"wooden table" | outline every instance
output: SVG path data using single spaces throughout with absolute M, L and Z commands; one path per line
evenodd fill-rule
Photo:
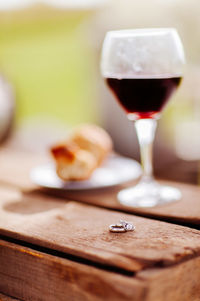
M 182 189 L 183 199 L 179 202 L 149 209 L 132 209 L 120 206 L 117 201 L 116 195 L 120 187 L 114 189 L 96 190 L 90 192 L 72 193 L 59 193 L 37 188 L 29 179 L 30 168 L 47 160 L 43 157 L 3 150 L 0 153 L 0 293 L 0 300 L 10 300 L 11 297 L 18 300 L 77 301 L 93 300 L 174 301 L 195 301 L 200 300 L 200 190 L 197 186 L 172 183 Z M 108 232 L 109 224 L 117 222 L 120 218 L 132 221 L 136 227 L 135 231 L 121 234 Z

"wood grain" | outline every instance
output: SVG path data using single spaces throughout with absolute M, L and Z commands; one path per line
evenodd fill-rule
M 200 301 L 200 258 L 198 258 L 181 263 L 172 267 L 161 269 L 150 269 L 143 271 L 139 272 L 136 276 L 136 278 L 146 282 L 148 284 L 148 288 L 146 294 L 146 300 L 159 301 Z
M 34 244 L 77 256 L 106 265 L 113 266 L 131 271 L 137 271 L 158 265 L 165 266 L 172 265 L 184 260 L 198 256 L 200 253 L 200 231 L 176 225 L 108 210 L 74 202 L 68 202 L 44 196 L 24 194 L 16 190 L 0 189 L 0 234 L 26 241 Z M 121 234 L 108 232 L 108 226 L 119 221 L 119 219 L 123 219 L 132 221 L 136 227 L 136 231 Z
M 144 284 L 139 280 L 109 272 L 85 265 L 70 261 L 69 260 L 46 254 L 29 248 L 20 246 L 3 241 L 0 241 L 0 258 L 1 262 L 0 267 L 0 290 L 5 293 L 14 296 L 23 300 L 39 301 L 98 301 L 103 300 L 128 301 L 132 300 L 137 301 L 143 300 L 144 288 Z
M 112 301 L 200 301 L 200 288 L 199 284 L 200 274 L 200 258 L 191 259 L 171 267 L 161 268 L 155 268 L 137 272 L 134 276 L 126 276 L 98 269 L 94 267 L 81 264 L 47 254 L 25 247 L 0 240 L 0 257 L 1 261 L 0 270 L 0 290 L 5 293 L 14 296 L 23 300 L 39 301 L 104 301 L 102 300 Z M 12 301 L 9 299 L 3 299 L 3 301 Z
M 120 205 L 117 200 L 117 194 L 119 190 L 134 184 L 135 182 L 115 188 L 109 189 L 74 192 L 70 191 L 66 192 L 51 190 L 37 189 L 37 186 L 32 183 L 29 176 L 31 168 L 37 165 L 43 164 L 51 159 L 50 157 L 43 155 L 28 154 L 4 149 L 0 150 L 0 182 L 11 187 L 16 187 L 24 191 L 32 191 L 36 190 L 40 193 L 47 193 L 56 195 L 62 198 L 71 199 L 98 206 L 120 210 L 126 212 L 135 213 L 141 215 L 174 222 L 177 223 L 194 225 L 195 227 L 200 228 L 200 188 L 194 185 L 184 184 L 173 182 L 165 181 L 161 183 L 177 187 L 182 191 L 182 199 L 177 202 L 160 206 L 153 208 L 131 208 Z
M 131 213 L 136 213 L 174 221 L 182 223 L 189 223 L 198 226 L 200 219 L 199 188 L 190 185 L 178 184 L 183 192 L 183 200 L 176 203 L 140 211 L 119 206 L 116 197 L 119 188 L 104 190 L 76 193 L 69 193 L 55 197 L 36 187 L 31 183 L 28 176 L 31 168 L 36 164 L 44 163 L 43 158 L 18 154 L 13 152 L 1 151 L 0 156 L 1 167 L 0 172 L 0 233 L 5 240 L 0 241 L 0 291 L 5 294 L 22 300 L 41 301 L 97 301 L 106 300 L 116 301 L 120 300 L 129 301 L 200 301 L 200 231 L 182 226 L 136 216 Z M 120 218 L 132 221 L 136 227 L 136 231 L 120 234 L 110 233 L 107 225 L 117 222 Z M 88 204 L 83 204 L 68 199 L 78 200 Z M 15 243 L 4 241 L 14 238 Z M 129 214 L 115 210 L 130 211 Z M 99 207 L 105 207 L 116 210 L 103 209 Z
M 182 199 L 179 201 L 151 208 L 133 208 L 121 205 L 117 199 L 117 193 L 121 190 L 134 184 L 124 185 L 117 188 L 110 189 L 86 192 L 75 192 L 71 191 L 67 192 L 63 192 L 46 190 L 47 193 L 57 195 L 61 197 L 79 201 L 90 204 L 102 207 L 120 210 L 121 211 L 138 214 L 142 216 L 152 217 L 159 219 L 187 225 L 190 224 L 190 225 L 200 229 L 200 187 L 194 185 L 165 181 L 160 181 L 159 180 L 160 184 L 167 185 L 178 188 L 182 193 Z
M 18 299 L 14 298 L 4 295 L 0 293 L 0 301 L 21 301 Z

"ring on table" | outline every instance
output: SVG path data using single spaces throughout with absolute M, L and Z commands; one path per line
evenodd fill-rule
M 120 222 L 116 224 L 113 224 L 109 226 L 109 231 L 112 232 L 121 233 L 129 231 L 134 231 L 135 229 L 135 227 L 132 222 L 128 222 L 123 220 L 120 220 Z
M 135 227 L 132 222 L 128 222 L 124 220 L 120 220 L 120 224 L 123 226 L 126 231 L 134 231 L 135 229 Z
M 123 225 L 121 224 L 111 224 L 109 227 L 109 231 L 112 232 L 120 233 L 125 232 L 126 232 L 126 231 Z

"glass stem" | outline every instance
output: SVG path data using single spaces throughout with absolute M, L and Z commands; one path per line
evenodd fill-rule
M 135 122 L 135 126 L 138 139 L 140 148 L 141 163 L 143 171 L 143 175 L 141 181 L 145 182 L 149 182 L 153 181 L 153 176 L 152 157 L 153 143 L 156 129 L 157 125 L 157 121 L 154 119 L 141 119 L 136 121 Z

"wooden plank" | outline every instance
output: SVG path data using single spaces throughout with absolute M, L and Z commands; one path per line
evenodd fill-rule
M 0 271 L 0 290 L 5 293 L 16 297 L 26 301 L 56 301 L 101 301 L 105 300 L 110 301 L 173 301 L 196 301 L 200 300 L 200 258 L 191 259 L 171 267 L 149 269 L 137 272 L 132 276 L 119 275 L 119 274 L 98 269 L 94 267 L 74 262 L 61 258 L 40 252 L 36 250 L 3 241 L 0 241 L 0 256 L 1 260 Z
M 159 269 L 150 269 L 143 271 L 139 272 L 136 276 L 136 278 L 148 283 L 148 288 L 146 292 L 146 300 L 159 301 L 200 301 L 200 259 L 199 257 L 195 259 L 187 261 L 169 268 Z M 140 300 L 143 301 L 143 299 Z
M 175 186 L 181 190 L 183 195 L 182 200 L 177 202 L 151 208 L 131 208 L 120 205 L 117 200 L 117 194 L 119 190 L 134 184 L 123 185 L 120 187 L 109 189 L 85 191 L 83 192 L 70 192 L 64 193 L 60 191 L 46 190 L 39 189 L 38 192 L 53 194 L 64 198 L 81 201 L 90 204 L 113 209 L 121 210 L 125 212 L 135 213 L 141 215 L 183 224 L 189 224 L 194 225 L 194 227 L 200 228 L 200 187 L 193 185 L 184 184 L 166 181 L 162 182 L 163 183 L 168 185 Z M 29 175 L 31 168 L 37 165 L 43 164 L 50 159 L 47 155 L 37 155 L 18 152 L 2 149 L 0 152 L 0 182 L 13 187 L 17 187 L 24 191 L 32 191 L 37 188 L 30 180 Z
M 74 262 L 65 259 L 39 252 L 29 248 L 20 246 L 10 243 L 4 241 L 0 241 L 0 258 L 1 262 L 0 267 L 0 290 L 5 293 L 24 300 L 39 301 L 74 301 L 89 301 L 112 300 L 118 301 L 122 300 L 127 301 L 132 300 L 137 301 L 141 301 L 144 293 L 144 286 L 140 280 L 135 279 L 121 275 L 115 273 L 97 269 L 97 268 Z
M 56 199 L 46 196 L 23 194 L 19 191 L 2 189 L 0 191 L 0 234 L 19 239 L 31 243 L 83 258 L 106 265 L 120 268 L 130 271 L 138 271 L 142 269 L 159 265 L 165 266 L 177 264 L 177 262 L 183 261 L 200 255 L 200 231 L 176 225 L 131 215 L 73 202 L 66 202 L 66 200 Z M 108 226 L 119 221 L 119 219 L 131 220 L 136 225 L 136 231 L 121 234 L 117 233 L 109 233 Z
M 0 293 L 0 301 L 21 301 L 18 299 L 14 298 L 4 295 Z
M 95 266 L 90 266 L 47 254 L 25 247 L 4 242 L 0 246 L 0 291 L 24 300 L 78 300 L 119 300 L 150 301 L 198 301 L 200 294 L 200 255 L 199 231 L 166 223 L 133 216 L 129 214 L 115 212 L 89 206 L 77 204 L 70 202 L 63 198 L 55 198 L 44 195 L 36 190 L 28 191 L 32 187 L 27 178 L 29 167 L 26 174 L 22 169 L 19 174 L 15 171 L 15 184 L 10 173 L 13 166 L 10 161 L 10 170 L 7 174 L 7 180 L 3 176 L 3 171 L 0 177 L 4 183 L 11 186 L 22 187 L 24 183 L 20 175 L 27 179 L 27 184 L 23 187 L 27 192 L 22 192 L 17 189 L 0 189 L 0 233 L 6 235 L 27 241 L 34 244 L 38 247 L 42 246 L 62 252 L 67 255 L 73 254 L 89 261 Z M 136 225 L 136 232 L 120 234 L 108 233 L 107 225 L 119 218 L 131 219 Z M 110 266 L 123 269 L 125 274 L 127 270 L 134 271 L 135 276 L 131 277 L 106 271 L 95 267 L 98 263 L 105 267 Z M 97 192 L 89 197 L 89 202 L 94 203 Z M 193 186 L 188 186 L 188 198 L 191 190 Z M 194 197 L 200 196 L 198 188 Z M 107 208 L 110 200 L 105 197 Z M 96 225 L 91 232 L 91 223 Z M 103 191 L 106 195 L 112 191 Z M 198 212 L 196 212 L 197 220 L 198 225 Z M 118 190 L 114 190 L 115 195 Z
M 190 224 L 190 226 L 194 225 L 196 228 L 200 229 L 200 187 L 194 185 L 165 181 L 160 181 L 159 180 L 160 184 L 167 185 L 178 188 L 182 193 L 182 199 L 179 201 L 151 208 L 133 208 L 121 205 L 117 199 L 117 193 L 122 189 L 131 186 L 131 184 L 115 188 L 104 190 L 81 192 L 76 191 L 76 192 L 71 191 L 67 192 L 45 190 L 44 192 L 51 194 L 57 195 L 61 197 L 79 201 L 97 206 L 108 208 L 115 209 L 126 212 L 138 214 L 142 216 L 150 217 L 182 224 L 182 225 L 186 225 Z

